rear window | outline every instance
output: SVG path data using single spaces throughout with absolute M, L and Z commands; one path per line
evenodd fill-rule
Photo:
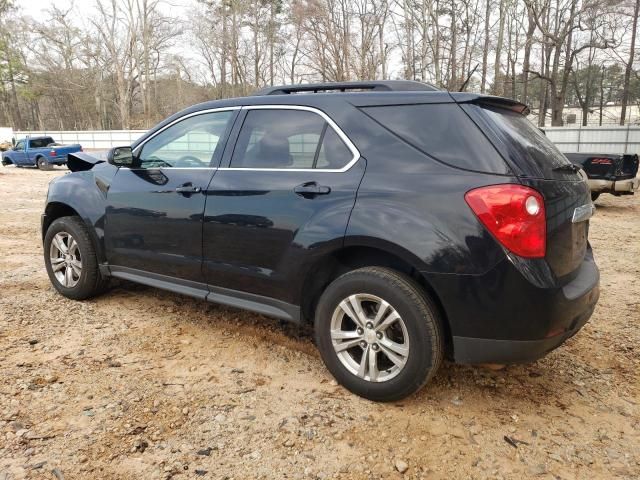
M 474 118 L 480 122 L 482 127 L 491 132 L 496 141 L 496 146 L 505 157 L 509 159 L 522 170 L 525 175 L 536 178 L 565 178 L 575 180 L 575 173 L 569 171 L 557 170 L 557 168 L 570 163 L 567 159 L 545 135 L 523 115 L 503 108 L 472 105 L 467 107 Z
M 363 107 L 362 111 L 384 127 L 420 151 L 442 162 L 454 167 L 481 172 L 499 174 L 509 174 L 508 167 L 499 154 L 475 124 L 457 104 L 450 103 L 446 104 L 429 104 Z
M 44 148 L 51 144 L 55 143 L 54 142 L 53 138 L 49 137 L 42 137 L 44 138 L 32 139 L 30 141 L 30 148 Z

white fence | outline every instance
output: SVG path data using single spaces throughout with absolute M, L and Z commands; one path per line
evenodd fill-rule
M 597 127 L 545 127 L 544 129 L 548 138 L 555 143 L 558 148 L 563 152 L 583 152 L 606 153 L 640 153 L 640 126 L 599 126 Z
M 605 126 L 601 127 L 546 127 L 545 131 L 549 139 L 555 143 L 561 151 L 566 152 L 628 153 L 640 153 L 640 126 Z M 15 132 L 16 139 L 29 135 L 33 136 L 46 135 L 52 136 L 58 143 L 69 144 L 78 143 L 87 149 L 106 149 L 116 146 L 129 145 L 146 132 L 142 130 L 113 130 L 111 131 L 49 131 Z
M 63 144 L 80 144 L 86 149 L 108 149 L 112 147 L 130 145 L 138 138 L 144 134 L 147 130 L 107 130 L 103 131 L 18 131 L 14 133 L 16 140 L 28 136 L 51 136 L 57 142 Z

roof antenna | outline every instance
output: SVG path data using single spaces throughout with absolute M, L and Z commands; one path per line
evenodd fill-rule
M 462 93 L 465 89 L 472 76 L 478 68 L 479 64 L 476 64 L 475 66 L 469 74 L 464 82 L 458 91 Z

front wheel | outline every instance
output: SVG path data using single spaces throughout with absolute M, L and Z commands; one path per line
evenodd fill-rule
M 46 268 L 51 282 L 58 292 L 71 299 L 80 300 L 92 297 L 102 292 L 106 284 L 106 280 L 100 274 L 96 252 L 85 224 L 77 217 L 62 217 L 54 221 L 49 227 L 45 235 L 44 244 L 44 256 Z
M 444 352 L 442 326 L 438 311 L 422 289 L 409 277 L 390 269 L 379 267 L 368 267 L 346 273 L 330 284 L 320 298 L 316 311 L 315 322 L 315 335 L 317 346 L 326 365 L 338 382 L 357 395 L 376 401 L 392 401 L 401 399 L 417 391 L 430 380 L 440 366 Z

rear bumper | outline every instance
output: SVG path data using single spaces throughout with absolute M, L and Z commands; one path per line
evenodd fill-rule
M 527 279 L 508 261 L 503 262 L 487 274 L 475 277 L 451 275 L 447 278 L 429 278 L 439 296 L 448 319 L 452 337 L 451 357 L 457 363 L 471 364 L 482 363 L 526 363 L 542 357 L 577 333 L 591 317 L 599 297 L 599 272 L 590 250 L 572 280 L 561 287 L 543 288 L 535 285 Z
M 599 193 L 608 193 L 631 194 L 638 190 L 640 183 L 640 178 L 629 178 L 631 179 L 618 180 L 614 181 L 601 179 L 589 179 L 588 183 L 591 191 Z
M 576 317 L 573 328 L 555 336 L 538 340 L 502 340 L 462 337 L 453 336 L 454 359 L 456 363 L 470 364 L 489 363 L 507 364 L 532 362 L 543 357 L 561 345 L 568 339 L 575 335 L 587 322 L 593 313 L 595 305 Z
M 64 156 L 50 157 L 46 157 L 48 162 L 48 163 L 61 165 L 62 164 L 66 164 L 67 160 L 67 155 L 65 154 Z

